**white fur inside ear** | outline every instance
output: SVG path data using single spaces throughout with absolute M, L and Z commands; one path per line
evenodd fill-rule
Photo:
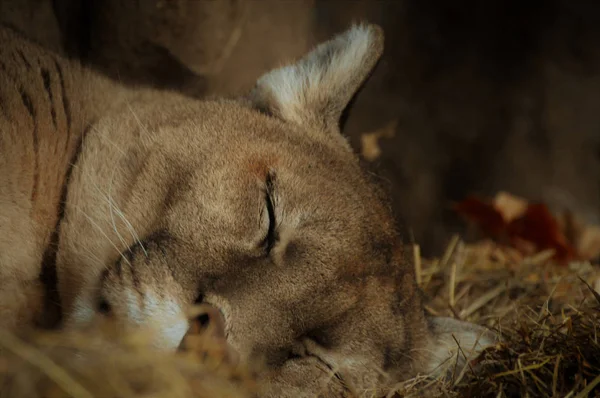
M 355 25 L 347 31 L 318 46 L 305 57 L 295 64 L 271 71 L 258 80 L 256 90 L 264 92 L 281 118 L 301 125 L 319 119 L 337 119 L 353 95 L 375 64 L 381 54 L 383 45 L 383 36 L 379 28 L 367 25 Z M 332 120 L 325 120 L 326 125 Z
M 431 318 L 431 330 L 432 334 L 430 344 L 427 351 L 429 359 L 425 368 L 427 373 L 434 375 L 443 376 L 446 372 L 457 364 L 460 368 L 468 361 L 475 359 L 481 352 L 484 349 L 495 344 L 496 340 L 495 336 L 488 330 L 480 326 L 466 322 L 444 317 Z

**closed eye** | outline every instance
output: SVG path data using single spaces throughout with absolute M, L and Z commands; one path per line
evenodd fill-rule
M 276 221 L 273 200 L 273 177 L 271 173 L 268 173 L 266 180 L 265 199 L 269 225 L 266 235 L 262 241 L 261 247 L 264 247 L 267 254 L 268 255 L 278 240 L 276 228 Z

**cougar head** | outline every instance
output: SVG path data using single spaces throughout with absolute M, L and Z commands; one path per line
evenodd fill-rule
M 100 120 L 84 148 L 70 188 L 61 242 L 68 242 L 59 251 L 59 278 L 68 326 L 84 323 L 101 316 L 156 331 L 156 345 L 175 349 L 188 329 L 185 308 L 195 302 L 215 308 L 204 321 L 218 323 L 222 339 L 241 360 L 262 360 L 267 368 L 265 395 L 281 397 L 336 395 L 348 389 L 369 395 L 381 392 L 397 381 L 432 370 L 449 355 L 456 338 L 468 349 L 479 338 L 477 327 L 456 321 L 426 318 L 411 263 L 407 261 L 385 196 L 364 170 L 338 127 L 341 114 L 376 64 L 383 50 L 383 33 L 377 26 L 359 25 L 319 46 L 296 63 L 271 71 L 260 78 L 249 95 L 235 100 L 200 101 L 167 94 L 148 95 L 130 104 L 132 110 Z M 111 199 L 121 213 L 110 221 L 108 206 L 101 210 L 91 192 L 110 185 L 113 189 Z M 100 172 L 109 163 L 117 172 Z M 106 243 L 106 235 L 122 249 Z M 85 218 L 75 209 L 88 208 Z M 99 236 L 96 226 L 102 227 L 105 236 Z

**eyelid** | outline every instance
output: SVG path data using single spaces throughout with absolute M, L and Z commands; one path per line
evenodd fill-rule
M 268 255 L 277 241 L 277 233 L 276 229 L 277 221 L 275 215 L 275 210 L 273 198 L 273 175 L 268 172 L 265 184 L 265 196 L 266 206 L 268 218 L 268 228 L 267 233 L 263 242 L 267 253 Z

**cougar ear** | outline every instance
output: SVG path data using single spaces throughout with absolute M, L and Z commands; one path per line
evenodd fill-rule
M 343 111 L 376 64 L 382 53 L 384 38 L 382 29 L 375 25 L 355 25 L 345 32 L 319 45 L 304 57 L 294 64 L 270 71 L 259 78 L 250 96 L 254 106 L 284 120 L 313 129 L 325 131 L 339 131 L 339 120 Z
M 445 377 L 457 364 L 459 372 L 467 361 L 475 359 L 480 352 L 487 347 L 494 345 L 498 339 L 494 333 L 481 326 L 445 317 L 428 317 L 430 333 L 430 338 L 426 352 L 427 360 L 425 366 L 424 372 L 437 376 Z

